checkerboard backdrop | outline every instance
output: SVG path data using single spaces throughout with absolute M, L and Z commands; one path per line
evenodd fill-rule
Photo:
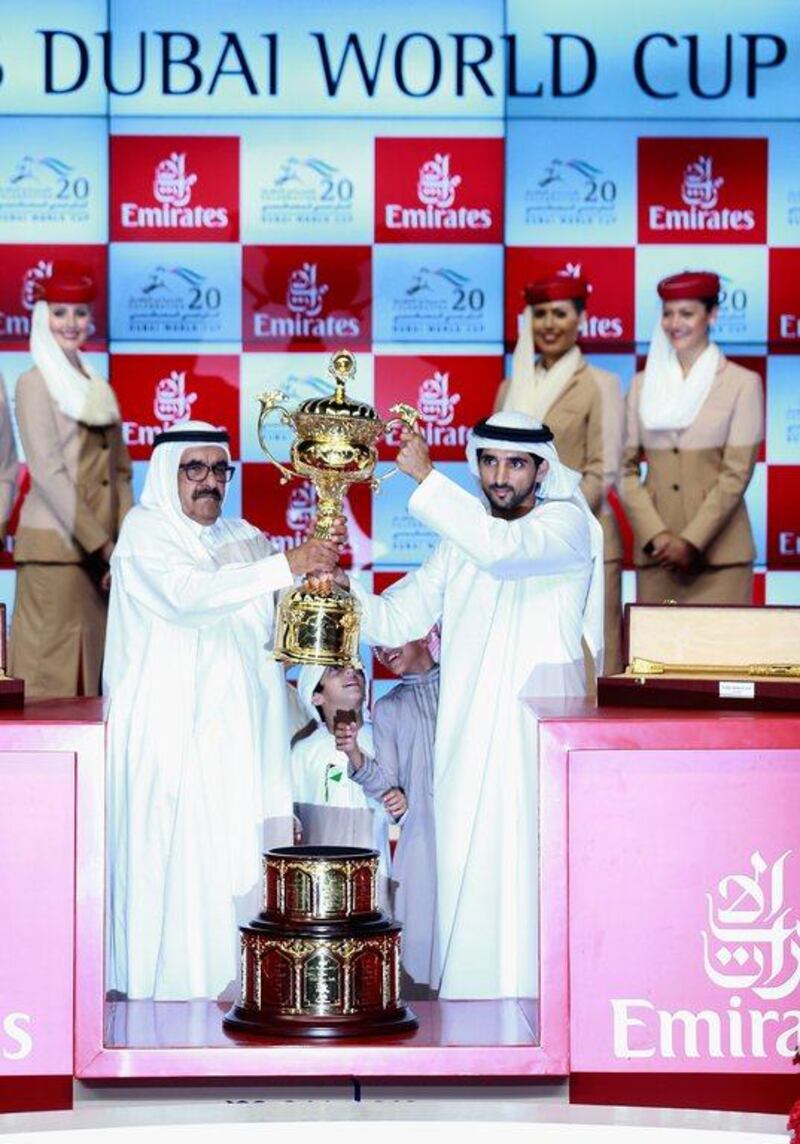
M 581 346 L 599 364 L 618 373 L 626 389 L 657 317 L 656 281 L 686 267 L 716 269 L 724 283 L 717 337 L 727 354 L 761 373 L 767 394 L 767 440 L 747 497 L 758 549 L 755 602 L 800 604 L 800 296 L 798 141 L 796 126 L 778 119 L 717 120 L 512 118 L 495 104 L 490 115 L 390 118 L 378 97 L 373 116 L 181 117 L 91 114 L 0 117 L 0 367 L 12 401 L 16 378 L 27 365 L 32 284 L 62 255 L 91 263 L 101 285 L 90 351 L 118 392 L 139 489 L 154 433 L 191 415 L 229 428 L 238 472 L 225 509 L 262 526 L 282 549 L 300 542 L 314 514 L 314 490 L 302 480 L 284 486 L 256 442 L 257 394 L 282 388 L 290 405 L 326 390 L 329 353 L 343 345 L 357 352 L 358 373 L 353 393 L 385 412 L 399 399 L 418 406 L 435 462 L 467 488 L 471 483 L 463 455 L 468 426 L 489 411 L 515 339 L 523 284 L 540 269 L 583 274 L 593 287 Z M 354 487 L 346 505 L 352 529 L 349 559 L 381 583 L 424 559 L 436 540 L 405 511 L 411 485 L 401 474 L 376 493 Z M 288 459 L 288 432 L 276 424 L 267 435 L 277 458 Z M 14 599 L 10 550 L 0 573 L 0 599 Z M 382 446 L 379 475 L 389 469 L 395 446 Z M 634 598 L 633 571 L 626 571 L 625 597 Z

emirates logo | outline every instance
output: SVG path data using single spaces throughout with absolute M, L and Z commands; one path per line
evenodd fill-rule
M 158 202 L 176 207 L 185 207 L 191 202 L 192 188 L 197 182 L 197 175 L 186 171 L 186 153 L 173 152 L 156 165 L 153 183 L 153 195 Z
M 461 401 L 461 394 L 449 392 L 449 373 L 435 371 L 431 377 L 423 380 L 420 385 L 418 393 L 418 406 L 423 419 L 442 427 L 451 425 L 455 415 L 455 406 Z
M 757 850 L 750 856 L 751 872 L 729 874 L 721 879 L 714 895 L 707 893 L 708 929 L 702 931 L 705 973 L 715 985 L 731 990 L 751 990 L 764 1000 L 777 1000 L 791 996 L 800 984 L 800 922 L 785 903 L 785 863 L 792 851 L 786 851 L 769 865 Z
M 168 429 L 176 423 L 190 419 L 193 405 L 197 399 L 197 393 L 186 391 L 186 371 L 172 370 L 169 375 L 159 380 L 155 387 L 153 405 L 154 417 L 161 423 L 162 429 Z
M 397 203 L 387 203 L 384 208 L 384 224 L 390 230 L 442 231 L 462 230 L 471 231 L 482 231 L 491 228 L 494 220 L 490 208 L 456 205 L 456 193 L 462 185 L 462 176 L 451 171 L 451 157 L 449 153 L 435 152 L 432 157 L 423 162 L 418 171 L 416 190 L 418 205 L 407 206 Z
M 420 202 L 444 209 L 451 207 L 455 201 L 456 191 L 462 180 L 460 175 L 450 175 L 450 154 L 436 154 L 420 166 L 417 188 L 417 192 Z
M 286 303 L 288 308 L 291 312 L 309 317 L 315 317 L 321 313 L 323 308 L 323 300 L 329 289 L 329 285 L 318 282 L 318 268 L 316 264 L 305 262 L 298 268 L 291 272 L 288 283 Z
M 714 160 L 710 154 L 701 154 L 684 166 L 680 186 L 680 206 L 674 206 L 659 202 L 649 204 L 647 211 L 650 232 L 672 232 L 676 234 L 700 232 L 752 232 L 756 226 L 755 211 L 750 207 L 740 208 L 720 205 L 720 193 L 726 182 L 725 176 L 715 174 Z
M 134 230 L 142 229 L 157 230 L 174 229 L 217 230 L 227 228 L 230 222 L 228 208 L 221 206 L 210 206 L 192 201 L 198 189 L 199 176 L 187 168 L 187 153 L 174 151 L 156 164 L 151 185 L 153 198 L 157 205 L 125 201 L 120 204 L 120 221 L 123 228 Z
M 51 277 L 53 270 L 53 261 L 39 260 L 34 266 L 29 268 L 23 276 L 21 298 L 23 308 L 28 311 L 32 310 L 37 299 L 37 288 L 39 283 Z
M 708 210 L 716 208 L 719 198 L 719 190 L 724 184 L 725 180 L 723 176 L 713 177 L 713 159 L 709 156 L 699 156 L 697 160 L 688 164 L 685 170 L 681 190 L 681 198 L 688 207 L 695 206 Z

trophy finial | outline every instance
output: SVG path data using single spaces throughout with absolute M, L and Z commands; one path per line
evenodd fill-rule
M 346 383 L 350 381 L 355 377 L 356 369 L 356 362 L 355 355 L 347 349 L 342 349 L 332 354 L 329 366 L 329 372 L 333 377 L 336 388 L 334 401 L 339 404 L 344 403 Z

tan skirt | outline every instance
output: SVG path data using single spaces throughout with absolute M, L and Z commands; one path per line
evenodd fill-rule
M 656 566 L 637 569 L 637 602 L 653 604 L 670 600 L 683 604 L 707 604 L 748 605 L 753 603 L 753 568 L 751 563 L 727 566 L 709 567 L 694 575 L 669 571 Z
M 99 590 L 84 568 L 77 564 L 22 563 L 17 566 L 16 593 L 11 632 L 10 669 L 12 675 L 25 681 L 27 696 L 31 698 L 62 698 L 99 695 L 107 613 L 107 596 Z

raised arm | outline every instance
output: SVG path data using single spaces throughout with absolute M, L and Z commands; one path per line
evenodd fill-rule
M 112 583 L 116 590 L 125 591 L 161 618 L 183 626 L 201 628 L 238 609 L 253 600 L 291 586 L 295 576 L 312 571 L 332 571 L 339 556 L 336 542 L 311 539 L 286 554 L 270 554 L 257 559 L 237 561 L 218 566 L 202 564 L 174 538 L 167 522 L 155 520 L 141 509 L 134 509 L 123 528 L 128 532 L 112 558 Z
M 373 727 L 374 757 L 362 756 L 363 760 L 360 766 L 350 768 L 350 777 L 359 784 L 369 797 L 380 800 L 384 793 L 391 788 L 399 786 L 399 759 L 397 749 L 395 718 L 395 706 L 391 701 L 385 698 L 376 702 L 373 713 Z
M 291 585 L 294 577 L 284 554 L 272 555 L 259 560 L 227 564 L 222 567 L 200 567 L 177 549 L 162 559 L 112 556 L 112 584 L 130 595 L 162 619 L 185 627 L 202 628 L 239 609 L 253 600 Z

